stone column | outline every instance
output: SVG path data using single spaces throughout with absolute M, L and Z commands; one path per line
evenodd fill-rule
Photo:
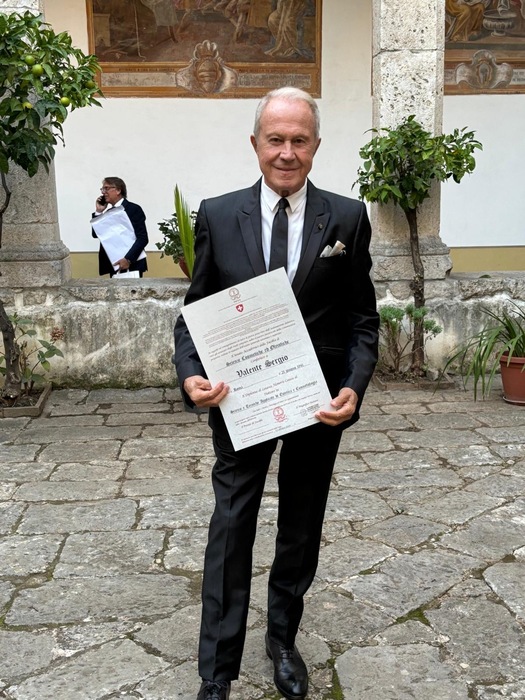
M 445 0 L 373 0 L 373 122 L 375 128 L 395 127 L 407 116 L 413 114 L 423 127 L 435 135 L 442 132 Z M 407 281 L 413 277 L 413 271 L 410 250 L 408 225 L 403 210 L 393 205 L 372 205 L 371 216 L 374 234 L 371 251 L 374 257 L 374 273 L 376 281 L 390 287 L 396 296 L 409 296 Z M 448 249 L 440 239 L 440 189 L 437 183 L 431 197 L 420 209 L 418 219 L 421 252 L 427 281 L 444 279 L 452 267 Z
M 41 165 L 38 173 L 31 179 L 19 168 L 11 166 L 7 177 L 9 188 L 12 193 L 10 204 L 4 215 L 2 246 L 0 250 L 0 288 L 54 286 L 59 286 L 71 277 L 71 268 L 68 248 L 60 241 L 54 168 L 51 166 L 48 174 Z M 43 12 L 43 0 L 9 0 L 5 3 L 0 1 L 0 12 L 6 14 L 29 11 L 36 13 Z
M 0 0 L 0 11 L 4 14 L 10 14 L 15 12 L 24 13 L 26 10 L 34 13 L 43 13 L 43 0 Z

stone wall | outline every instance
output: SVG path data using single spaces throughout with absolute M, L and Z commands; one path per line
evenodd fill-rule
M 64 329 L 66 339 L 58 344 L 65 358 L 53 358 L 51 377 L 56 385 L 89 387 L 106 386 L 127 387 L 172 386 L 177 383 L 171 359 L 173 351 L 173 326 L 180 311 L 188 282 L 167 279 L 143 279 L 119 282 L 108 280 L 73 280 L 59 287 L 36 289 L 2 290 L 2 296 L 11 311 L 16 309 L 19 314 L 33 319 L 40 337 L 47 338 L 54 326 Z M 516 274 L 494 273 L 489 277 L 474 275 L 454 275 L 447 279 L 428 283 L 428 304 L 432 316 L 445 330 L 428 347 L 431 366 L 440 367 L 450 351 L 470 334 L 480 329 L 485 319 L 480 308 L 500 309 L 511 300 L 522 304 L 525 297 L 525 273 Z M 379 303 L 405 304 L 409 299 L 405 283 L 395 285 L 378 282 L 376 287 Z
M 443 332 L 427 344 L 427 354 L 430 367 L 441 368 L 454 348 L 463 343 L 467 338 L 480 330 L 488 320 L 483 311 L 484 307 L 499 313 L 503 308 L 512 309 L 512 301 L 525 310 L 525 272 L 512 272 L 501 272 L 461 274 L 452 274 L 444 280 L 427 280 L 425 285 L 426 293 L 426 305 L 429 309 L 429 316 L 443 328 Z M 387 304 L 403 306 L 412 301 L 407 281 L 387 282 L 376 281 L 376 295 L 380 306 Z
M 2 297 L 10 312 L 16 310 L 19 315 L 32 319 L 40 337 L 49 340 L 52 327 L 64 329 L 65 339 L 56 343 L 64 354 L 64 358 L 52 357 L 50 378 L 59 386 L 96 387 L 106 386 L 127 387 L 170 386 L 175 384 L 175 374 L 171 359 L 173 352 L 173 327 L 187 288 L 187 281 L 149 279 L 125 281 L 99 280 L 73 280 L 61 286 L 35 289 L 2 290 Z

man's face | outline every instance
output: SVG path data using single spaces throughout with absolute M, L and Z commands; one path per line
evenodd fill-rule
M 269 102 L 261 116 L 258 138 L 252 135 L 251 140 L 259 161 L 259 165 L 266 184 L 281 196 L 287 196 L 296 192 L 302 187 L 312 167 L 314 157 L 321 140 L 315 137 L 315 120 L 309 105 L 303 100 L 287 100 L 276 98 Z
M 107 182 L 103 182 L 101 190 L 103 195 L 105 196 L 106 202 L 113 205 L 117 202 L 122 198 L 120 189 L 119 189 Z

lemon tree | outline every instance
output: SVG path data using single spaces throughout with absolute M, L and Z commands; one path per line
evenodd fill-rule
M 97 99 L 100 95 L 96 80 L 100 70 L 96 56 L 84 54 L 80 49 L 73 47 L 70 35 L 66 32 L 57 33 L 39 16 L 27 13 L 0 14 L 0 246 L 2 242 L 2 226 L 3 216 L 9 205 L 11 196 L 7 176 L 14 163 L 32 178 L 42 165 L 47 171 L 54 157 L 56 144 L 63 141 L 63 124 L 71 110 L 83 107 L 100 104 Z M 0 298 L 0 328 L 4 342 L 5 362 L 5 378 L 2 396 L 16 398 L 21 392 L 21 380 L 18 359 L 19 353 L 12 325 Z
M 47 167 L 54 157 L 54 147 L 63 137 L 63 124 L 70 110 L 98 103 L 97 98 L 99 94 L 96 78 L 100 68 L 95 56 L 86 54 L 73 46 L 70 35 L 66 32 L 57 33 L 38 16 L 28 13 L 0 14 L 0 174 L 5 175 L 9 170 L 10 161 L 20 166 L 32 177 L 41 165 Z

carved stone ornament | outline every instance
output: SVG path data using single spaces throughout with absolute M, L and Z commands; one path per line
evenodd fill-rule
M 513 76 L 513 69 L 511 65 L 507 63 L 502 63 L 498 65 L 494 56 L 489 50 L 480 50 L 473 54 L 471 64 L 463 63 L 458 64 L 455 70 L 455 82 L 458 84 L 465 81 L 471 88 L 483 90 L 502 88 L 508 86 Z

